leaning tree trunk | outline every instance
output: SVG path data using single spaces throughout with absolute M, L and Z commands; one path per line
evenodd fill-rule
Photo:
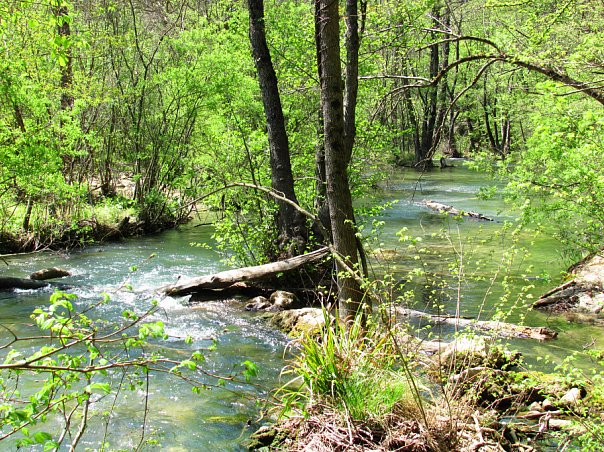
M 264 19 L 264 9 L 263 0 L 248 0 L 249 16 L 250 16 L 249 35 L 254 60 L 258 76 L 267 124 L 270 153 L 270 163 L 272 174 L 272 188 L 297 205 L 297 200 L 294 189 L 294 181 L 291 166 L 288 139 L 277 80 L 266 39 Z M 282 201 L 277 201 L 279 208 L 278 223 L 280 235 L 280 245 L 282 249 L 294 240 L 306 240 L 305 218 L 291 205 Z
M 319 60 L 319 71 L 321 87 L 321 102 L 324 120 L 325 158 L 327 187 L 326 191 L 331 223 L 334 248 L 340 258 L 337 261 L 340 314 L 349 318 L 361 309 L 363 297 L 358 280 L 348 272 L 349 268 L 354 269 L 358 267 L 357 243 L 354 225 L 354 215 L 347 171 L 349 160 L 348 149 L 345 141 L 344 120 L 344 101 L 340 62 L 339 33 L 339 17 L 338 2 L 333 0 L 317 0 L 319 5 L 316 19 L 320 25 L 318 34 Z
M 317 145 L 315 153 L 316 192 L 315 204 L 315 208 L 317 212 L 318 220 L 324 229 L 330 233 L 329 239 L 331 242 L 331 221 L 329 215 L 329 207 L 327 203 L 327 186 L 325 160 L 324 118 L 320 104 L 319 107 L 317 125 Z M 316 61 L 320 62 L 320 43 L 318 37 L 320 32 L 321 24 L 318 19 L 315 22 L 315 43 Z M 315 17 L 318 18 L 320 13 L 320 5 L 317 0 L 314 5 L 315 9 Z M 315 224 L 315 235 L 321 236 L 320 228 Z M 319 63 L 318 68 L 319 79 L 321 79 L 321 67 Z

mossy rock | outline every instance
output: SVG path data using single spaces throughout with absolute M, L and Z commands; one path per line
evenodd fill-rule
M 271 324 L 291 337 L 297 338 L 308 335 L 313 336 L 319 334 L 325 323 L 325 317 L 322 309 L 315 308 L 304 308 L 300 309 L 296 309 L 279 312 L 270 317 Z
M 520 363 L 521 355 L 517 352 L 513 352 L 502 346 L 491 339 L 482 337 L 460 337 L 453 342 L 447 345 L 437 358 L 435 365 L 449 374 L 457 374 L 466 369 L 482 367 L 493 369 L 506 369 Z
M 288 430 L 277 425 L 267 425 L 259 428 L 256 432 L 251 435 L 247 445 L 249 451 L 266 450 L 270 450 L 274 448 L 278 448 L 287 438 L 289 434 Z
M 562 376 L 538 372 L 516 371 L 508 371 L 483 367 L 465 369 L 465 370 L 451 377 L 448 384 L 450 390 L 457 398 L 464 397 L 469 397 L 472 402 L 480 406 L 500 410 L 504 410 L 550 399 L 554 401 L 554 405 L 565 395 L 572 385 L 567 384 Z

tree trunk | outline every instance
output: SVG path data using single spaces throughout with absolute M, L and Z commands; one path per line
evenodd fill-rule
M 329 214 L 329 207 L 327 203 L 327 187 L 325 161 L 325 151 L 324 120 L 321 105 L 319 105 L 317 123 L 317 146 L 315 154 L 316 190 L 315 206 L 319 221 L 322 225 L 324 230 L 331 232 L 331 222 Z M 318 19 L 320 14 L 320 6 L 318 1 L 315 1 L 315 41 L 316 61 L 320 62 L 320 47 L 319 36 L 321 24 Z M 320 228 L 315 227 L 315 235 L 320 236 Z M 321 67 L 319 63 L 318 68 L 319 79 L 321 79 Z
M 293 202 L 298 203 L 294 189 L 294 181 L 291 166 L 288 140 L 277 80 L 266 39 L 264 19 L 264 9 L 263 0 L 248 0 L 249 16 L 250 16 L 249 35 L 254 60 L 258 76 L 267 124 L 270 153 L 270 163 L 272 174 L 272 188 Z M 282 201 L 278 201 L 279 210 L 278 221 L 280 236 L 280 245 L 283 249 L 292 240 L 306 240 L 305 218 L 292 206 Z
M 319 5 L 316 19 L 320 25 L 318 37 L 319 57 L 319 72 L 321 87 L 321 102 L 324 120 L 326 177 L 327 183 L 327 200 L 329 208 L 334 248 L 343 260 L 337 262 L 340 314 L 345 317 L 353 316 L 362 306 L 363 297 L 358 280 L 348 273 L 348 268 L 357 269 L 359 263 L 351 193 L 348 180 L 347 168 L 349 161 L 348 151 L 345 139 L 343 91 L 340 62 L 339 33 L 339 17 L 338 2 L 334 0 L 317 0 Z
M 345 15 L 346 33 L 345 37 L 346 57 L 344 103 L 344 134 L 345 156 L 349 165 L 352 156 L 352 152 L 356 136 L 356 109 L 358 90 L 358 73 L 360 40 L 358 26 L 358 9 L 357 0 L 346 0 L 346 10 Z
M 71 111 L 74 105 L 74 98 L 71 92 L 73 81 L 73 71 L 72 52 L 69 40 L 71 36 L 69 10 L 67 6 L 58 1 L 54 9 L 54 13 L 57 24 L 57 33 L 60 38 L 64 39 L 64 46 L 65 60 L 61 66 L 61 77 L 60 81 L 61 97 L 60 103 L 62 112 Z M 63 152 L 61 156 L 63 163 L 63 174 L 68 182 L 72 182 L 74 167 L 74 157 L 68 153 Z M 59 140 L 62 141 L 62 132 Z M 62 126 L 63 119 L 60 120 Z
M 438 134 L 437 130 L 439 86 L 429 86 L 427 90 L 425 101 L 422 126 L 421 131 L 421 139 L 419 148 L 416 147 L 415 154 L 415 167 L 421 170 L 432 167 L 432 156 L 438 143 Z M 440 45 L 437 43 L 430 45 L 429 79 L 434 79 L 440 71 L 440 54 Z M 438 29 L 440 25 L 440 6 L 435 5 L 432 11 L 433 17 L 433 28 Z M 435 33 L 432 32 L 433 41 L 436 38 Z

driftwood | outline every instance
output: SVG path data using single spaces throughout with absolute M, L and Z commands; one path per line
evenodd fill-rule
M 528 338 L 542 341 L 554 339 L 557 335 L 557 332 L 545 327 L 532 327 L 497 321 L 483 321 L 452 316 L 434 315 L 415 310 L 401 308 L 396 311 L 403 316 L 419 318 L 425 319 L 435 323 L 448 324 L 496 334 L 501 337 L 512 338 Z
M 553 312 L 568 312 L 574 314 L 586 314 L 595 320 L 604 312 L 604 256 L 601 252 L 591 256 L 572 266 L 569 271 L 575 278 L 558 286 L 544 294 L 533 304 L 534 308 L 544 309 Z
M 465 216 L 473 218 L 480 220 L 489 221 L 493 221 L 493 219 L 485 216 L 479 213 L 471 211 L 465 211 L 457 209 L 452 206 L 429 200 L 424 204 L 431 209 L 443 213 L 447 213 L 454 216 Z
M 549 291 L 541 296 L 533 305 L 534 308 L 544 308 L 554 304 L 557 304 L 563 302 L 569 302 L 574 301 L 573 298 L 580 292 L 581 288 L 577 286 L 577 281 L 573 279 Z
M 208 289 L 226 289 L 238 283 L 243 283 L 260 281 L 272 278 L 280 273 L 286 273 L 297 269 L 302 266 L 319 260 L 325 257 L 329 252 L 329 248 L 325 247 L 306 254 L 280 261 L 257 266 L 246 267 L 238 269 L 231 270 L 178 282 L 163 289 L 167 295 L 176 296 L 185 295 Z
M 53 268 L 48 268 L 37 271 L 30 274 L 29 278 L 33 280 L 42 281 L 70 276 L 72 275 L 69 271 L 55 267 L 51 267 Z

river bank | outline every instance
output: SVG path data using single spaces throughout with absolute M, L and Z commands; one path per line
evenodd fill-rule
M 95 244 L 121 240 L 148 234 L 155 234 L 182 224 L 173 219 L 166 218 L 154 223 L 150 223 L 131 217 L 127 212 L 115 222 L 103 222 L 93 217 L 72 223 L 49 225 L 36 230 L 22 230 L 18 232 L 5 231 L 0 233 L 0 254 L 28 253 L 44 249 L 53 250 L 67 250 Z

